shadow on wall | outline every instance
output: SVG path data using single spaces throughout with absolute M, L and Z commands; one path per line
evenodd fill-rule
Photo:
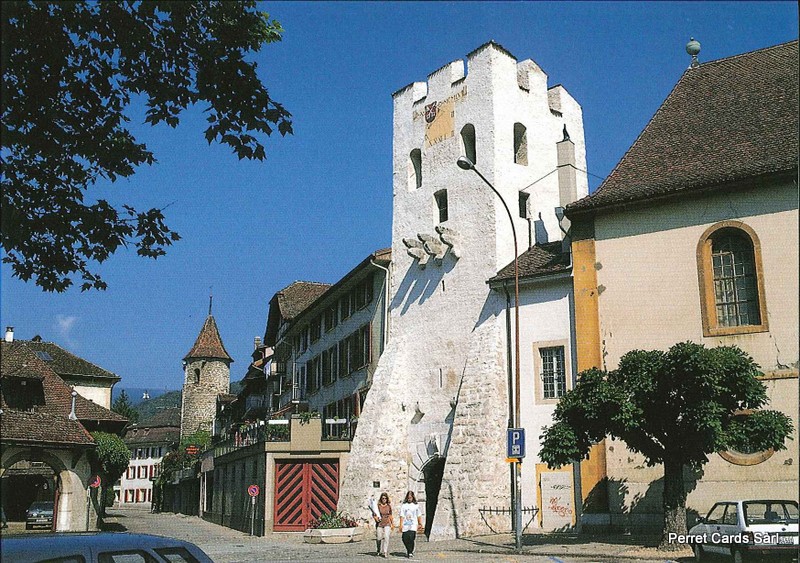
M 416 261 L 411 264 L 397 290 L 390 306 L 392 310 L 402 306 L 401 314 L 405 314 L 410 306 L 417 301 L 421 305 L 434 293 L 441 282 L 445 274 L 450 272 L 458 261 L 448 253 L 443 259 L 441 264 L 437 265 L 434 259 L 430 259 L 426 267 L 422 270 Z
M 660 534 L 663 527 L 663 500 L 664 478 L 662 477 L 648 485 L 644 493 L 638 492 L 632 494 L 627 480 L 604 479 L 591 490 L 583 504 L 583 528 L 586 533 L 601 532 L 618 532 L 638 534 Z M 695 489 L 703 474 L 703 470 L 693 471 L 684 469 L 684 482 L 687 495 Z M 687 528 L 694 526 L 698 521 L 700 515 L 698 511 L 687 506 Z

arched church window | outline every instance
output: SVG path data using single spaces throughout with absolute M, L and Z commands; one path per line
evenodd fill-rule
M 756 233 L 745 224 L 733 221 L 724 221 L 709 228 L 700 239 L 697 252 L 698 270 L 700 285 L 702 317 L 704 336 L 713 336 L 768 331 L 760 246 Z

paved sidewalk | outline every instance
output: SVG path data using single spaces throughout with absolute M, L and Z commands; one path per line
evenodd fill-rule
M 366 560 L 380 561 L 375 552 L 375 541 L 370 538 L 357 543 L 326 545 L 303 543 L 302 533 L 272 533 L 262 537 L 251 537 L 246 534 L 207 522 L 199 518 L 169 513 L 151 514 L 144 510 L 127 508 L 109 510 L 106 529 L 168 536 L 190 541 L 198 545 L 217 563 L 244 563 L 270 561 L 317 561 L 332 563 Z M 654 547 L 657 538 L 634 538 L 630 536 L 599 537 L 581 537 L 564 534 L 525 534 L 521 553 L 514 552 L 514 537 L 508 533 L 464 539 L 428 542 L 423 537 L 418 540 L 414 559 L 420 561 L 458 561 L 481 562 L 487 561 L 568 563 L 575 562 L 652 561 L 689 563 L 692 553 L 688 551 L 672 554 L 657 552 Z M 391 539 L 390 559 L 407 559 L 400 537 L 396 533 Z

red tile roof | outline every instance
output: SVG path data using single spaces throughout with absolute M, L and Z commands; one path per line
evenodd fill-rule
M 227 352 L 222 342 L 214 317 L 210 314 L 206 319 L 194 345 L 184 358 L 184 360 L 191 358 L 204 358 L 221 359 L 234 362 Z
M 616 167 L 596 192 L 568 206 L 566 214 L 573 217 L 600 209 L 740 181 L 794 172 L 795 177 L 798 165 L 798 42 L 794 41 L 772 47 L 702 64 L 686 71 L 668 97 Z
M 12 344 L 24 343 L 31 350 L 49 355 L 50 360 L 46 360 L 49 366 L 58 374 L 62 376 L 70 375 L 87 376 L 95 378 L 104 378 L 116 381 L 120 380 L 119 376 L 92 363 L 64 349 L 55 343 L 51 342 L 28 340 L 15 340 Z
M 80 421 L 82 417 L 94 410 L 92 406 L 107 412 L 112 419 L 126 420 L 117 414 L 102 408 L 79 396 L 76 397 L 76 413 L 79 420 L 69 420 L 72 400 L 71 390 L 55 372 L 29 348 L 23 343 L 9 343 L 3 342 L 0 346 L 0 379 L 11 377 L 22 377 L 35 379 L 41 382 L 44 399 L 44 404 L 33 407 L 32 412 L 19 410 L 9 405 L 6 399 L 6 393 L 10 392 L 8 388 L 4 388 L 0 401 L 3 411 L 0 421 L 0 438 L 5 442 L 30 442 L 54 444 L 69 444 L 92 445 L 94 441 Z

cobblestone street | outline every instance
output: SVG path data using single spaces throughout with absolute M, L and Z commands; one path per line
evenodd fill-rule
M 110 510 L 106 528 L 113 531 L 125 531 L 169 536 L 189 541 L 198 545 L 217 563 L 227 563 L 301 561 L 340 562 L 378 560 L 374 550 L 374 541 L 370 539 L 355 543 L 332 545 L 311 545 L 303 542 L 301 533 L 275 533 L 262 537 L 252 537 L 237 531 L 210 523 L 198 518 L 169 513 L 152 514 L 144 510 L 127 508 Z M 690 553 L 680 553 L 681 558 L 670 560 L 646 550 L 638 549 L 631 542 L 605 543 L 578 541 L 572 536 L 564 536 L 562 542 L 543 536 L 526 536 L 522 554 L 513 553 L 513 537 L 505 535 L 429 543 L 424 540 L 418 542 L 414 560 L 422 561 L 462 561 L 547 562 L 566 563 L 573 562 L 647 561 L 677 561 L 684 563 L 690 560 Z M 390 559 L 407 559 L 399 536 L 394 536 L 391 541 Z

